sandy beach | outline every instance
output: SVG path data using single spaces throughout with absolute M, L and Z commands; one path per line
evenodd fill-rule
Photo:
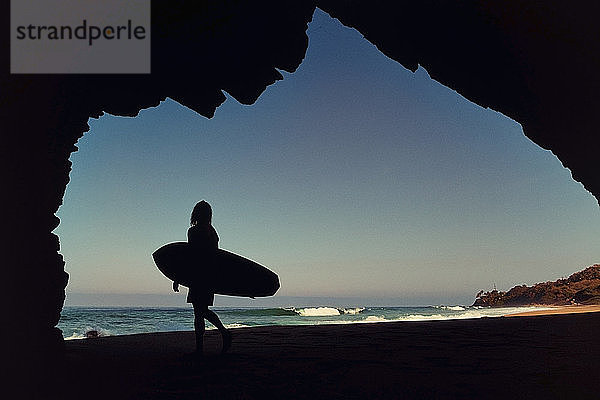
M 506 315 L 504 316 L 508 317 L 535 316 L 546 315 L 575 314 L 580 313 L 587 313 L 596 312 L 600 311 L 600 305 L 571 305 L 567 306 L 557 306 L 542 310 L 531 311 L 519 313 L 515 313 Z
M 545 398 L 578 399 L 597 398 L 597 383 L 600 379 L 600 313 L 573 313 L 512 318 L 488 318 L 465 320 L 308 326 L 293 326 L 242 328 L 233 330 L 234 343 L 229 354 L 219 356 L 220 339 L 216 331 L 208 331 L 206 338 L 206 357 L 198 363 L 186 356 L 194 347 L 194 332 L 179 332 L 131 335 L 67 341 L 65 357 L 61 365 L 45 365 L 41 374 L 32 372 L 31 378 L 45 376 L 47 381 L 30 386 L 37 389 L 36 398 L 81 399 L 323 399 L 371 398 L 386 399 L 505 398 Z

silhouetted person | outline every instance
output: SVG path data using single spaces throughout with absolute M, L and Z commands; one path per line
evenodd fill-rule
M 218 247 L 219 238 L 216 231 L 211 223 L 212 215 L 212 209 L 208 202 L 203 200 L 196 204 L 191 214 L 190 227 L 187 233 L 189 243 L 197 254 L 199 266 L 211 265 L 211 261 Z M 224 353 L 231 347 L 231 334 L 223 325 L 218 316 L 212 311 L 207 308 L 213 305 L 214 299 L 214 294 L 209 288 L 201 286 L 195 286 L 189 288 L 187 299 L 187 303 L 192 303 L 195 317 L 194 321 L 196 340 L 196 356 L 202 356 L 203 350 L 203 337 L 205 330 L 205 326 L 204 319 L 209 320 L 220 332 L 223 340 L 222 353 Z M 173 282 L 173 290 L 179 292 L 179 282 Z

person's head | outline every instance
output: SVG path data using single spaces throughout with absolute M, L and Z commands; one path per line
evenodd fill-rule
M 212 217 L 212 210 L 210 204 L 203 200 L 196 204 L 191 214 L 190 224 L 193 226 L 199 224 L 210 224 Z

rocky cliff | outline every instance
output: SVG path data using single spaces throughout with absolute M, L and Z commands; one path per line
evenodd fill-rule
M 511 306 L 540 305 L 594 304 L 600 304 L 600 264 L 595 264 L 579 272 L 573 274 L 567 278 L 549 282 L 538 283 L 532 286 L 528 286 L 524 285 L 516 286 L 506 292 L 499 291 L 495 290 L 487 292 L 482 291 L 478 293 L 474 306 L 490 306 L 494 307 Z

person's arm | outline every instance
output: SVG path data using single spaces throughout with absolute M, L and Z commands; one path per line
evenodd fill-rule
M 177 282 L 173 282 L 173 288 L 174 292 L 179 292 L 179 283 Z

